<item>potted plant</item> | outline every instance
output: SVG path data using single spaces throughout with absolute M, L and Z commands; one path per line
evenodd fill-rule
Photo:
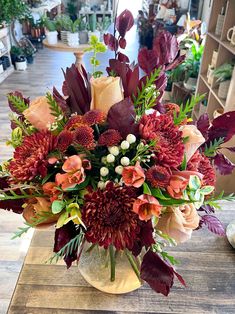
M 32 48 L 34 47 L 27 46 L 23 48 L 23 51 L 24 55 L 26 58 L 28 64 L 33 64 L 34 61 L 34 57 L 35 49 Z
M 223 99 L 226 99 L 230 85 L 233 71 L 234 67 L 234 63 L 226 63 L 215 69 L 213 73 L 215 78 L 217 78 L 217 82 L 219 83 L 218 96 Z
M 200 44 L 199 44 L 195 41 L 191 48 L 190 54 L 183 64 L 185 69 L 185 73 L 184 86 L 186 88 L 189 90 L 195 90 L 196 88 L 199 72 L 201 60 L 204 49 L 204 45 Z
M 88 28 L 87 24 L 83 19 L 82 17 L 81 17 L 79 25 L 79 43 L 82 44 L 87 44 L 88 42 L 88 32 L 87 28 Z
M 69 16 L 64 14 L 63 15 L 57 16 L 56 19 L 56 24 L 57 30 L 59 33 L 61 41 L 65 44 L 68 44 L 68 36 L 69 28 L 68 26 L 71 20 Z
M 11 48 L 11 52 L 10 50 L 12 64 L 15 66 L 16 61 L 18 57 L 24 55 L 23 52 L 22 48 L 17 46 L 12 46 Z
M 27 69 L 27 65 L 26 58 L 24 55 L 21 55 L 16 57 L 15 66 L 17 71 L 25 71 Z
M 78 32 L 79 28 L 80 20 L 78 19 L 74 21 L 71 19 L 70 19 L 67 24 L 68 33 L 67 35 L 68 45 L 71 47 L 77 47 L 79 44 L 79 34 Z
M 46 32 L 46 36 L 47 40 L 50 45 L 56 45 L 58 41 L 58 34 L 56 26 L 56 22 L 47 18 L 45 20 L 45 26 L 47 31 Z

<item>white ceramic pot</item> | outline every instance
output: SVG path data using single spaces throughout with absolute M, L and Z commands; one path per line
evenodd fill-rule
M 67 36 L 68 44 L 71 47 L 78 47 L 79 45 L 79 35 L 78 33 L 74 33 L 68 32 L 68 38 Z
M 228 80 L 221 82 L 219 85 L 218 95 L 220 98 L 225 100 L 227 97 L 227 96 L 229 89 L 231 81 L 232 80 Z
M 0 74 L 4 72 L 3 66 L 4 65 L 0 64 Z
M 61 31 L 61 40 L 64 44 L 68 44 L 68 31 Z
M 56 31 L 52 31 L 54 32 L 47 32 L 46 36 L 47 38 L 48 44 L 52 45 L 56 45 L 58 41 L 58 37 L 56 36 L 58 36 L 58 32 Z
M 189 77 L 187 81 L 184 82 L 184 87 L 189 90 L 194 91 L 192 90 L 196 90 L 197 80 L 197 78 L 195 78 Z
M 25 71 L 27 68 L 27 64 L 26 59 L 25 61 L 17 62 L 15 62 L 16 70 L 19 71 Z

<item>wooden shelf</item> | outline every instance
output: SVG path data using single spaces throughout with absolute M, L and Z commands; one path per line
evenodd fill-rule
M 0 57 L 1 57 L 9 53 L 8 49 L 7 51 L 6 49 L 5 51 L 0 53 Z
M 9 59 L 10 63 L 10 67 L 6 69 L 3 73 L 0 74 L 0 84 L 12 73 L 14 72 L 14 68 L 11 63 L 11 57 L 10 52 L 11 46 L 10 42 L 9 29 L 7 28 L 2 28 L 4 29 L 0 29 L 0 40 L 2 41 L 6 51 L 0 52 L 0 57 L 7 56 Z
M 11 74 L 14 72 L 14 67 L 12 66 L 10 67 L 4 71 L 4 72 L 0 74 L 0 84 Z
M 226 100 L 222 99 L 218 96 L 218 88 L 214 88 L 211 90 L 218 102 L 220 103 L 221 107 L 225 108 L 226 104 Z

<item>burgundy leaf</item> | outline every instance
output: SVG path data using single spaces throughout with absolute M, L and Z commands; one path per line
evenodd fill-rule
M 65 99 L 54 86 L 53 89 L 53 97 L 54 99 L 61 108 L 65 115 L 69 116 L 70 114 L 70 109 Z
M 154 40 L 153 46 L 153 50 L 158 57 L 159 59 L 159 63 L 160 65 L 164 65 L 169 64 L 173 62 L 177 56 L 179 51 L 179 46 L 176 37 L 167 31 L 163 31 L 159 33 L 159 34 Z
M 121 37 L 124 38 L 126 34 L 126 32 L 130 30 L 134 24 L 134 19 L 132 14 L 129 10 L 125 10 L 117 17 L 116 22 L 116 28 L 118 31 Z
M 111 51 L 116 51 L 118 48 L 118 41 L 112 34 L 108 33 L 106 34 L 104 34 L 104 40 L 105 46 L 106 44 Z
M 26 200 L 24 199 L 21 199 L 17 200 L 1 200 L 0 203 L 0 208 L 5 210 L 12 211 L 15 213 L 20 214 L 22 214 L 23 210 L 23 208 L 22 207 Z M 8 185 L 7 177 L 0 177 L 0 190 L 9 189 L 10 187 L 9 183 Z M 13 191 L 17 194 L 20 194 L 20 191 L 18 190 Z
M 120 38 L 119 40 L 119 44 L 120 48 L 125 49 L 126 47 L 126 45 L 127 43 L 125 38 Z
M 205 139 L 207 140 L 208 138 L 208 133 L 210 125 L 209 117 L 207 113 L 206 113 L 202 115 L 201 115 L 196 124 L 196 125 L 198 129 L 202 134 Z
M 203 205 L 197 210 L 199 211 L 203 211 L 208 214 L 215 213 L 215 209 L 213 207 L 209 205 Z
M 235 152 L 235 147 L 226 147 L 226 149 L 232 152 Z
M 166 296 L 169 294 L 170 290 L 173 285 L 174 279 L 175 274 L 182 284 L 185 285 L 183 278 L 177 273 L 175 271 L 172 267 L 157 254 L 150 250 L 144 255 L 140 273 L 141 279 L 147 282 L 153 290 Z
M 85 69 L 82 66 L 82 73 L 80 73 L 75 65 L 73 64 L 69 69 L 68 67 L 64 73 L 66 84 L 66 91 L 69 97 L 69 101 L 67 102 L 69 106 L 72 113 L 85 114 L 90 108 L 91 97 L 90 90 L 90 85 L 88 80 L 87 77 Z
M 134 246 L 130 249 L 132 253 L 134 256 L 138 256 L 141 252 L 143 247 L 145 247 L 147 250 L 152 244 L 156 243 L 155 242 L 153 238 L 153 231 L 152 221 L 150 220 L 146 222 L 144 221 L 139 221 L 139 225 L 140 229 L 139 234 L 138 233 L 136 240 L 135 238 Z
M 17 97 L 24 101 L 25 104 L 28 105 L 30 104 L 30 100 L 29 98 L 25 98 L 21 92 L 17 91 L 13 92 L 12 92 L 7 95 L 9 95 Z M 21 112 L 17 110 L 13 104 L 8 100 L 8 104 L 12 112 L 14 112 L 18 114 L 19 115 L 21 115 Z
M 235 111 L 230 111 L 220 116 L 212 121 L 212 125 L 210 129 L 209 130 L 209 139 L 210 141 L 214 141 L 214 139 L 224 138 L 225 139 L 224 142 L 226 142 L 230 140 L 235 134 L 235 122 L 234 124 L 235 118 Z
M 111 108 L 108 113 L 107 120 L 109 128 L 110 129 L 115 129 L 119 131 L 123 137 L 127 137 L 126 136 L 131 133 L 137 135 L 138 135 L 138 124 L 135 123 L 135 113 L 134 106 L 130 98 L 125 98 L 125 99 L 111 107 Z
M 149 50 L 146 48 L 142 48 L 139 52 L 138 57 L 138 61 L 139 65 L 141 68 L 145 73 L 149 74 L 155 69 L 159 67 L 159 58 L 155 53 L 153 50 Z
M 128 57 L 129 56 L 127 56 L 124 54 L 120 52 L 118 52 L 118 59 L 119 61 L 129 63 L 130 61 Z
M 184 61 L 186 57 L 185 55 L 181 56 L 180 56 L 177 58 L 171 63 L 167 66 L 165 70 L 168 71 L 169 71 L 174 69 Z
M 73 222 L 70 222 L 60 228 L 56 229 L 55 233 L 54 246 L 54 252 L 56 253 L 60 251 L 65 245 L 75 237 L 78 233 Z M 77 258 L 77 250 L 75 250 L 71 253 L 73 254 L 69 254 L 63 258 L 66 263 L 67 265 L 67 268 L 71 267 L 73 260 L 74 262 Z
M 233 171 L 235 167 L 235 163 L 234 165 L 227 157 L 222 154 L 219 153 L 215 156 L 214 161 L 215 169 L 219 171 L 221 175 L 228 175 L 232 174 Z
M 207 227 L 211 232 L 216 234 L 220 236 L 225 236 L 225 231 L 223 226 L 219 219 L 217 217 L 210 215 L 204 215 L 203 217 L 202 215 L 200 222 L 200 226 L 204 225 L 208 226 Z

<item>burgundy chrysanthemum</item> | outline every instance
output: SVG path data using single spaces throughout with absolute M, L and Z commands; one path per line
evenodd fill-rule
M 84 125 L 84 123 L 83 116 L 79 115 L 75 115 L 71 117 L 65 126 L 65 130 L 66 129 L 70 131 L 71 131 L 75 130 L 78 126 L 83 125 Z
M 196 151 L 196 152 L 189 161 L 187 165 L 187 170 L 192 171 L 197 171 L 202 174 L 203 174 L 204 178 L 203 176 L 202 184 L 203 186 L 208 185 L 215 186 L 216 182 L 216 176 L 215 171 L 211 163 L 209 158 L 202 154 L 198 151 Z
M 152 114 L 143 116 L 140 122 L 140 134 L 142 138 L 148 141 L 152 140 L 156 140 L 155 151 L 155 162 L 160 165 L 165 166 L 176 168 L 182 163 L 183 159 L 184 151 L 184 147 L 182 139 L 182 133 L 176 125 L 175 127 L 172 117 L 168 115 L 164 114 L 157 116 L 157 112 Z
M 72 144 L 73 140 L 74 137 L 73 132 L 67 130 L 63 130 L 58 136 L 58 141 L 57 148 L 61 151 L 63 152 L 67 150 L 70 145 Z
M 89 110 L 83 117 L 84 123 L 88 124 L 90 126 L 97 124 L 101 124 L 105 122 L 106 118 L 106 117 L 105 113 L 99 110 Z
M 101 134 L 101 135 L 98 140 L 98 144 L 102 146 L 114 146 L 119 144 L 122 138 L 120 132 L 114 129 L 110 129 Z
M 9 170 L 13 178 L 19 181 L 28 181 L 33 179 L 37 176 L 45 177 L 47 173 L 47 164 L 48 166 L 47 158 L 48 154 L 56 148 L 57 142 L 57 138 L 48 132 L 38 132 L 24 138 L 22 145 L 16 148 L 14 154 L 14 159 L 10 163 Z
M 94 132 L 92 128 L 85 124 L 83 125 L 78 126 L 74 132 L 74 142 L 90 150 L 91 149 L 93 149 L 95 145 L 94 140 L 93 132 Z
M 109 183 L 104 191 L 98 190 L 85 196 L 85 203 L 82 214 L 82 219 L 87 228 L 86 237 L 87 241 L 93 243 L 97 243 L 105 248 L 112 244 L 119 250 L 126 248 L 131 249 L 139 232 L 138 217 L 132 210 L 133 205 L 136 195 L 134 188 L 115 186 L 113 183 Z
M 147 182 L 148 180 L 152 186 L 156 188 L 164 188 L 168 186 L 170 179 L 171 175 L 171 171 L 170 168 L 166 167 L 161 167 L 163 166 L 155 165 L 157 166 L 152 166 L 146 173 Z

